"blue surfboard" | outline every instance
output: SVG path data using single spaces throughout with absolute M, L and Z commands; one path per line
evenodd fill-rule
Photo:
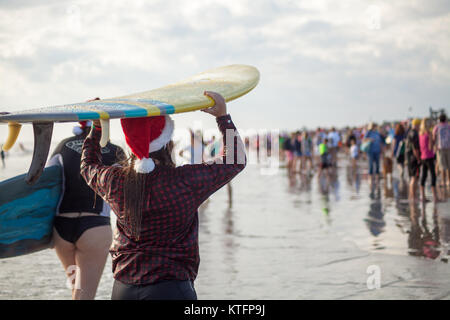
M 61 198 L 62 188 L 62 169 L 58 166 L 53 166 L 44 169 L 42 176 L 36 184 L 30 185 L 25 182 L 25 174 L 0 182 L 0 258 L 6 258 L 23 255 L 49 248 L 51 244 L 53 225 L 53 221 Z

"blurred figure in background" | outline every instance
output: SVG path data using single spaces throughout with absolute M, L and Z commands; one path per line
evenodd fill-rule
M 380 164 L 380 156 L 382 152 L 383 144 L 382 138 L 377 129 L 377 125 L 374 123 L 370 123 L 367 128 L 368 130 L 364 137 L 364 141 L 367 143 L 370 142 L 367 153 L 369 158 L 369 170 L 370 180 L 371 186 L 377 185 L 379 184 Z
M 298 172 L 301 173 L 303 167 L 302 154 L 302 147 L 301 134 L 298 130 L 294 135 L 293 141 L 294 151 L 293 149 L 294 156 L 293 165 L 292 163 L 293 168 L 293 172 L 296 173 Z
M 272 135 L 269 131 L 266 135 L 266 155 L 269 157 L 271 157 L 272 145 Z
M 221 149 L 222 144 L 221 141 L 215 139 L 217 138 L 213 135 L 207 147 L 209 152 L 209 157 L 213 159 L 214 158 L 218 155 Z
M 404 176 L 405 151 L 405 142 L 406 134 L 404 126 L 400 123 L 398 123 L 395 128 L 395 131 L 393 141 L 392 158 L 396 160 L 400 172 L 400 176 L 402 180 Z
M 286 140 L 287 138 L 288 140 L 288 136 L 286 133 L 282 132 L 279 136 L 278 138 L 279 152 L 279 156 L 280 162 L 284 162 L 285 160 L 285 153 L 284 144 Z
M 340 134 L 338 133 L 334 127 L 332 127 L 330 132 L 329 132 L 327 137 L 329 142 L 329 150 L 331 157 L 331 162 L 333 167 L 337 167 L 337 157 L 339 146 L 340 140 L 341 142 Z
M 320 127 L 318 128 L 317 129 L 314 138 L 314 147 L 315 145 L 314 151 L 314 155 L 315 159 L 314 162 L 318 164 L 318 165 L 320 169 L 321 159 L 319 147 L 320 145 L 324 140 L 326 136 L 322 129 Z
M 359 149 L 356 143 L 356 139 L 351 139 L 350 142 L 350 157 L 352 165 L 352 168 L 355 172 L 357 168 L 357 162 L 359 158 Z
M 211 140 L 208 144 L 209 153 L 209 157 L 208 161 L 214 161 L 219 157 L 223 157 L 224 151 L 223 142 L 220 140 L 216 139 L 216 137 L 212 136 Z M 231 181 L 227 183 L 228 203 L 229 208 L 233 207 L 232 206 L 233 193 L 232 188 Z
M 3 167 L 4 168 L 6 167 L 5 160 L 5 152 L 3 150 L 3 145 L 1 145 L 0 148 L 0 155 Z
M 409 175 L 410 179 L 410 184 L 409 199 L 414 202 L 416 201 L 417 185 L 418 180 L 419 180 L 421 159 L 420 150 L 419 135 L 419 131 L 421 120 L 419 119 L 415 119 L 411 122 L 412 126 L 409 131 L 407 135 L 406 148 L 406 157 L 408 168 Z
M 204 149 L 205 145 L 203 139 L 202 132 L 198 130 L 195 132 L 191 129 L 189 129 L 190 135 L 190 144 L 179 152 L 179 156 L 189 160 L 191 165 L 192 164 L 199 164 L 203 163 L 204 159 Z M 187 159 L 184 155 L 185 150 L 190 152 L 190 157 L 188 158 Z
M 306 169 L 308 174 L 313 174 L 314 169 L 313 156 L 313 143 L 308 131 L 305 130 L 302 135 L 302 152 L 303 158 L 302 162 L 304 169 Z M 309 168 L 307 168 L 307 163 L 309 163 Z
M 424 118 L 421 124 L 419 137 L 420 151 L 422 163 L 422 173 L 420 191 L 421 189 L 421 197 L 423 202 L 427 201 L 426 200 L 425 193 L 425 185 L 427 178 L 428 171 L 430 172 L 431 178 L 431 186 L 433 195 L 434 203 L 438 202 L 438 197 L 436 191 L 436 181 L 435 160 L 434 143 L 432 135 L 432 126 L 431 119 L 427 118 Z
M 326 137 L 321 144 L 319 146 L 320 160 L 321 158 L 320 164 L 318 178 L 321 179 L 324 172 L 326 172 L 326 176 L 329 182 L 330 177 L 329 168 L 331 167 L 330 160 L 331 156 L 329 152 L 328 145 L 328 140 Z
M 295 168 L 294 167 L 295 161 L 294 157 L 295 145 L 295 140 L 296 134 L 292 133 L 290 137 L 285 139 L 285 140 L 283 144 L 283 148 L 287 162 L 287 165 L 288 173 L 291 174 Z
M 349 154 L 351 153 L 352 141 L 354 140 L 356 145 L 356 139 L 357 139 L 354 133 L 354 130 L 349 128 L 348 128 L 346 133 L 345 144 L 346 147 Z
M 448 195 L 449 195 L 448 191 L 450 190 L 450 125 L 448 124 L 446 115 L 442 114 L 439 119 L 439 124 L 435 126 L 433 132 L 433 136 L 436 144 L 439 163 L 443 184 L 443 200 L 447 200 Z

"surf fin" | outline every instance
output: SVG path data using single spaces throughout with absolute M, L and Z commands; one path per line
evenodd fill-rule
M 109 119 L 100 119 L 100 121 L 102 129 L 102 134 L 100 142 L 100 146 L 104 148 L 107 144 L 109 140 L 110 136 L 110 123 Z
M 26 182 L 31 185 L 37 182 L 42 173 L 45 166 L 50 148 L 51 141 L 54 123 L 52 121 L 47 123 L 33 123 L 34 139 L 34 149 L 32 161 L 31 165 L 26 178 Z
M 7 151 L 11 149 L 14 145 L 17 139 L 21 129 L 22 125 L 18 123 L 14 122 L 9 122 L 8 124 L 9 130 L 7 139 L 5 143 L 2 148 L 4 150 L 2 151 Z

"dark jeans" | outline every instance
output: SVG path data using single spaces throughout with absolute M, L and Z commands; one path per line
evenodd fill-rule
M 425 186 L 428 171 L 430 171 L 431 175 L 431 183 L 432 187 L 436 187 L 436 175 L 435 164 L 435 160 L 436 159 L 433 158 L 429 159 L 423 160 L 422 165 L 422 169 L 421 186 Z
M 114 300 L 197 300 L 197 296 L 192 282 L 188 280 L 183 281 L 177 280 L 167 280 L 158 282 L 158 283 L 146 285 L 132 285 L 123 283 L 117 280 L 114 280 L 112 295 L 111 299 Z
M 408 170 L 410 178 L 417 178 L 418 180 L 420 173 L 420 166 L 421 166 L 414 156 L 409 156 L 408 159 L 407 164 L 408 162 Z
M 380 153 L 378 152 L 370 152 L 368 153 L 369 161 L 369 174 L 371 175 L 380 173 Z

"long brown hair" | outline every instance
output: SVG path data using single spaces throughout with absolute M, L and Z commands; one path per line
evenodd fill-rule
M 400 135 L 404 135 L 405 134 L 405 130 L 404 126 L 400 123 L 398 123 L 395 128 L 395 135 L 400 136 Z
M 147 190 L 146 186 L 147 174 L 139 173 L 135 171 L 134 167 L 137 157 L 133 154 L 131 154 L 130 158 L 123 163 L 124 169 L 124 210 L 126 223 L 129 227 L 127 230 L 134 239 L 139 241 L 141 232 L 142 212 L 148 204 L 145 197 Z M 173 143 L 171 140 L 165 147 L 157 151 L 150 153 L 150 158 L 154 160 L 156 165 L 174 168 L 175 164 L 172 159 L 171 155 L 173 147 Z

